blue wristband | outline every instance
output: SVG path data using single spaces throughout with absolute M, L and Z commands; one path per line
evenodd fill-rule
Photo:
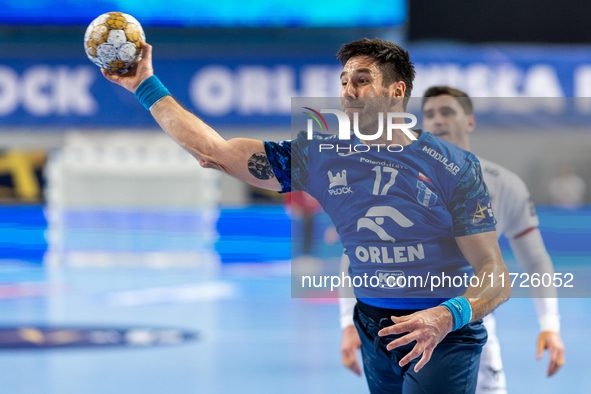
M 154 104 L 161 99 L 167 95 L 171 95 L 168 90 L 154 74 L 152 76 L 143 81 L 136 89 L 134 93 L 136 97 L 145 108 L 149 111 Z
M 439 305 L 447 307 L 451 313 L 453 317 L 454 325 L 452 331 L 458 330 L 463 327 L 469 323 L 472 317 L 472 310 L 469 302 L 466 298 L 462 297 L 458 297 L 447 300 Z

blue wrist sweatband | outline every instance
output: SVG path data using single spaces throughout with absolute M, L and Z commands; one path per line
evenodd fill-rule
M 463 327 L 471 321 L 472 315 L 472 310 L 469 302 L 466 298 L 462 297 L 458 297 L 447 300 L 439 305 L 447 307 L 451 313 L 453 317 L 454 325 L 452 331 L 458 330 Z
M 152 76 L 143 81 L 136 89 L 134 93 L 136 97 L 145 108 L 149 111 L 154 104 L 162 98 L 168 95 L 171 95 L 168 90 L 154 74 Z

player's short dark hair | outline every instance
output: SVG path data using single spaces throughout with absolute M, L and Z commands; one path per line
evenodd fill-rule
M 383 85 L 387 87 L 398 81 L 402 81 L 406 84 L 405 97 L 410 97 L 415 76 L 415 69 L 408 52 L 399 46 L 389 41 L 385 41 L 377 38 L 372 39 L 364 38 L 354 41 L 342 45 L 337 54 L 337 58 L 344 66 L 350 58 L 361 56 L 368 56 L 378 61 L 377 65 L 383 76 Z
M 448 95 L 458 99 L 458 102 L 462 107 L 466 115 L 473 115 L 473 104 L 469 96 L 464 92 L 458 89 L 453 88 L 448 86 L 434 86 L 429 88 L 428 88 L 423 97 L 422 102 L 422 109 L 430 98 L 444 95 Z

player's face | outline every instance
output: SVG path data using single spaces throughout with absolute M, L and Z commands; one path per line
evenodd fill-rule
M 467 148 L 468 134 L 475 128 L 475 119 L 473 115 L 467 115 L 462 107 L 456 98 L 448 95 L 433 97 L 428 99 L 423 108 L 423 129 L 462 148 Z
M 353 115 L 355 112 L 359 113 L 359 126 L 363 128 L 378 122 L 377 115 L 380 112 L 385 113 L 389 111 L 392 112 L 392 106 L 402 102 L 402 97 L 404 96 L 405 86 L 403 82 L 397 82 L 388 87 L 384 87 L 382 71 L 378 67 L 378 62 L 373 58 L 366 56 L 358 56 L 352 58 L 345 64 L 341 77 L 341 104 L 343 110 L 353 123 Z M 380 97 L 385 99 L 371 99 Z

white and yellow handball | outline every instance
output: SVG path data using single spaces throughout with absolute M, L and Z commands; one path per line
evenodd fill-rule
M 101 15 L 91 22 L 86 31 L 84 38 L 84 46 L 86 54 L 91 61 L 98 66 L 113 72 L 125 72 L 135 64 L 141 57 L 141 42 L 145 40 L 145 36 L 142 28 L 138 21 L 133 17 L 127 14 L 119 12 L 111 12 Z

